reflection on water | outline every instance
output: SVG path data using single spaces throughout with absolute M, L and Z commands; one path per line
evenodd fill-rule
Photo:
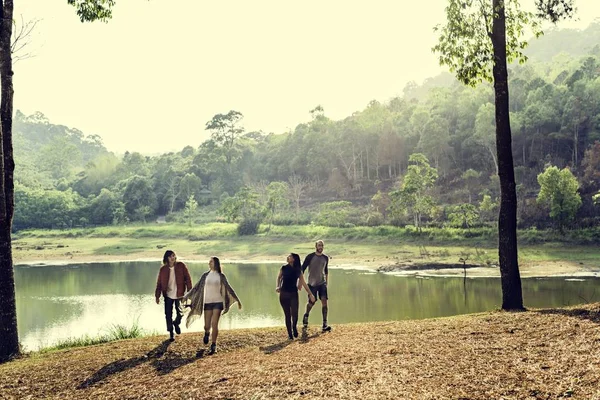
M 159 306 L 154 302 L 154 290 L 159 264 L 145 262 L 127 262 L 35 267 L 15 266 L 15 276 L 17 292 L 17 317 L 21 342 L 27 350 L 34 350 L 70 337 L 95 336 L 105 333 L 114 324 L 129 326 L 135 321 L 144 330 L 166 334 L 162 300 Z M 502 301 L 499 278 L 467 279 L 465 284 L 462 278 L 433 278 L 405 277 L 357 271 L 331 269 L 330 274 L 329 303 L 329 320 L 330 324 L 386 320 L 415 319 L 445 316 L 497 309 Z M 224 264 L 224 271 L 243 302 L 244 308 L 239 311 L 236 306 L 222 318 L 220 328 L 225 329 L 277 326 L 283 326 L 283 315 L 274 288 L 279 264 Z M 595 301 L 600 297 L 595 291 L 600 280 L 594 278 L 582 279 L 548 278 L 544 279 L 523 279 L 524 302 L 527 307 L 557 307 Z M 189 267 L 194 283 L 207 268 L 205 263 L 190 263 Z M 317 308 L 311 313 L 310 324 L 320 324 L 321 310 Z M 196 321 L 187 331 L 203 331 L 203 321 Z M 306 293 L 301 292 L 300 316 L 303 312 Z

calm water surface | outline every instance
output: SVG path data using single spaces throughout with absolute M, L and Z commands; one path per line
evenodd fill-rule
M 142 329 L 166 334 L 163 305 L 155 305 L 154 291 L 159 264 L 155 262 L 125 262 L 117 263 L 75 264 L 64 266 L 15 266 L 18 323 L 20 340 L 28 351 L 51 345 L 62 339 L 87 335 L 96 336 L 105 332 L 114 324 L 130 326 L 135 320 Z M 387 320 L 418 319 L 486 311 L 498 308 L 501 302 L 500 278 L 485 278 L 467 279 L 465 285 L 462 278 L 426 278 L 399 276 L 353 270 L 330 269 L 329 324 Z M 224 272 L 242 301 L 244 308 L 239 310 L 235 307 L 221 319 L 220 328 L 225 329 L 277 326 L 284 326 L 283 316 L 274 287 L 280 264 L 223 264 Z M 574 279 L 556 278 L 534 279 L 523 279 L 523 294 L 526 307 L 558 307 L 599 300 L 600 278 Z M 194 283 L 207 268 L 206 263 L 189 263 L 189 267 Z M 321 324 L 320 306 L 311 313 L 310 324 Z M 183 332 L 203 330 L 203 322 L 197 321 L 188 329 L 183 326 Z M 303 291 L 301 295 L 300 316 L 303 312 L 307 294 Z

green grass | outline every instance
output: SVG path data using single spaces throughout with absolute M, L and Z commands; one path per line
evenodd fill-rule
M 41 349 L 40 353 L 49 352 L 64 349 L 94 345 L 120 340 L 138 338 L 145 336 L 150 336 L 154 334 L 144 331 L 136 322 L 129 327 L 121 325 L 115 324 L 108 328 L 107 333 L 96 336 L 85 335 L 77 338 L 69 338 L 60 340 L 52 346 Z
M 324 239 L 327 244 L 326 252 L 342 263 L 351 263 L 355 261 L 362 263 L 413 262 L 438 262 L 455 263 L 469 253 L 469 262 L 481 264 L 498 264 L 497 233 L 495 228 L 480 228 L 468 230 L 453 228 L 423 228 L 420 232 L 411 227 L 397 227 L 389 226 L 340 228 L 311 225 L 272 226 L 270 230 L 266 224 L 261 225 L 258 234 L 249 236 L 236 236 L 236 224 L 214 222 L 190 227 L 184 224 L 154 224 L 81 228 L 65 230 L 38 230 L 20 231 L 14 235 L 15 251 L 24 254 L 23 259 L 42 257 L 65 259 L 71 251 L 76 256 L 127 256 L 132 255 L 158 257 L 165 249 L 175 249 L 184 257 L 192 255 L 203 256 L 217 255 L 233 259 L 285 260 L 285 256 L 291 252 L 305 254 L 313 250 L 315 239 Z M 518 231 L 519 262 L 569 261 L 583 264 L 600 262 L 600 227 L 574 231 L 559 232 L 530 229 Z
M 108 245 L 99 247 L 93 250 L 93 254 L 98 255 L 102 254 L 123 255 L 127 255 L 144 251 L 147 247 L 147 242 L 136 239 L 132 239 L 128 238 L 122 240 L 115 244 Z
M 361 226 L 344 228 L 311 225 L 298 225 L 280 226 L 274 225 L 269 229 L 268 225 L 262 224 L 256 237 L 277 238 L 286 238 L 313 241 L 320 238 L 378 242 L 428 243 L 439 245 L 464 244 L 486 247 L 497 242 L 497 229 L 490 227 L 475 228 L 469 230 L 457 228 L 423 228 L 420 232 L 413 227 L 378 226 L 374 227 Z M 76 228 L 64 230 L 30 230 L 20 231 L 14 234 L 15 239 L 34 238 L 81 238 L 85 237 L 100 238 L 150 238 L 163 240 L 168 239 L 184 239 L 197 242 L 219 238 L 237 238 L 236 224 L 214 222 L 190 226 L 183 224 L 151 224 L 97 227 L 91 228 Z M 552 230 L 525 229 L 518 232 L 519 244 L 540 244 L 552 242 L 585 245 L 600 244 L 600 227 L 587 229 L 567 231 L 563 233 Z
M 23 238 L 79 238 L 83 237 L 106 238 L 118 237 L 141 238 L 170 238 L 177 239 L 186 238 L 189 240 L 201 240 L 212 237 L 231 237 L 236 236 L 236 224 L 230 223 L 209 223 L 207 224 L 190 226 L 183 224 L 147 224 L 137 225 L 107 226 L 87 228 L 76 228 L 60 230 L 49 230 L 39 229 L 25 230 L 17 232 L 13 235 L 16 239 Z

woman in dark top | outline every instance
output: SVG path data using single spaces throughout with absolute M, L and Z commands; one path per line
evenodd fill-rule
M 292 340 L 298 336 L 297 324 L 299 303 L 298 291 L 302 285 L 309 294 L 311 303 L 316 301 L 304 279 L 301 268 L 300 258 L 298 254 L 292 253 L 287 256 L 287 264 L 282 266 L 278 275 L 277 280 L 276 292 L 279 292 L 280 303 L 283 309 L 285 316 L 285 321 L 289 339 Z

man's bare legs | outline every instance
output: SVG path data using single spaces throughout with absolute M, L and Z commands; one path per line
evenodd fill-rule
M 328 331 L 332 329 L 327 325 L 328 310 L 328 300 L 325 298 L 321 298 L 322 310 L 323 323 L 322 328 L 323 326 L 323 331 Z M 306 311 L 303 317 L 303 326 L 306 327 L 308 326 L 308 321 L 310 312 L 314 306 L 315 303 L 311 303 L 309 299 L 306 306 Z

